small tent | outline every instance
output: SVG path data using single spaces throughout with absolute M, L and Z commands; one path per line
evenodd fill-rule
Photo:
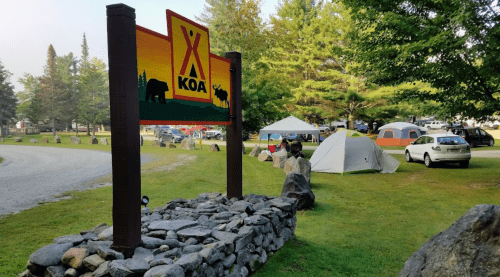
M 391 173 L 395 172 L 399 165 L 399 161 L 394 158 L 385 152 L 369 138 L 355 131 L 349 130 L 344 130 L 336 133 L 327 138 L 322 144 L 317 147 L 310 160 L 311 166 L 311 171 L 317 172 L 334 173 L 342 173 L 369 170 L 378 171 L 382 173 Z
M 386 146 L 405 146 L 409 145 L 412 141 L 416 140 L 421 134 L 421 129 L 416 125 L 410 123 L 404 122 L 394 122 L 380 127 L 378 136 L 376 142 L 377 145 Z
M 260 130 L 259 135 L 259 143 L 263 136 L 267 134 L 287 134 L 291 133 L 304 134 L 311 134 L 317 138 L 319 138 L 320 130 L 301 120 L 293 116 L 290 116 L 286 118 L 272 124 Z

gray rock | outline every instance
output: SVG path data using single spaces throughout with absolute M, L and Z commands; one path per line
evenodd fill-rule
M 61 142 L 60 138 L 56 135 L 54 138 L 54 142 L 57 143 L 61 143 Z
M 268 161 L 272 161 L 273 160 L 272 155 L 271 155 L 266 151 L 262 151 L 258 156 L 258 160 L 262 162 Z
M 288 241 L 292 236 L 293 235 L 292 231 L 288 228 L 283 228 L 283 230 L 279 233 L 279 237 L 280 236 L 282 237 L 284 241 Z
M 101 258 L 98 254 L 94 254 L 85 258 L 83 261 L 84 266 L 87 268 L 91 271 L 95 271 L 101 264 L 105 262 L 105 260 Z
M 162 245 L 166 245 L 165 240 L 160 239 L 146 236 L 141 236 L 142 246 L 143 244 L 144 248 L 151 249 L 159 248 Z
M 254 147 L 250 153 L 249 156 L 254 157 L 258 157 L 262 150 L 261 149 L 257 144 L 255 147 L 254 145 Z
M 232 254 L 228 256 L 222 260 L 222 264 L 224 267 L 225 268 L 229 268 L 233 265 L 236 260 L 236 255 Z
M 237 201 L 232 204 L 229 208 L 229 211 L 239 212 L 241 213 L 245 212 L 245 210 L 248 206 L 252 206 L 251 204 L 246 201 L 242 201 Z
M 167 258 L 171 258 L 174 259 L 181 256 L 182 254 L 180 249 L 178 248 L 176 248 L 165 252 L 163 256 L 163 257 Z
M 78 234 L 75 234 L 71 235 L 63 236 L 55 238 L 53 242 L 56 244 L 71 243 L 74 245 L 76 245 L 80 243 L 84 240 L 83 236 L 82 236 Z
M 63 266 L 59 265 L 57 266 L 53 266 L 47 267 L 46 271 L 45 272 L 44 277 L 63 277 L 65 276 L 66 268 Z
M 81 144 L 81 139 L 79 137 L 73 136 L 71 138 L 71 143 L 74 144 Z
M 189 238 L 196 238 L 197 240 L 201 240 L 201 241 L 209 237 L 212 231 L 213 230 L 201 227 L 191 227 L 193 228 L 184 229 L 177 232 L 177 234 L 181 240 L 186 240 Z
M 163 220 L 159 221 L 153 221 L 148 227 L 148 229 L 153 231 L 156 230 L 165 230 L 169 231 L 171 230 L 177 232 L 180 230 L 189 228 L 197 225 L 199 224 L 195 221 L 189 220 L 170 220 L 168 221 Z
M 243 266 L 249 262 L 252 256 L 249 250 L 245 248 L 238 252 L 237 260 L 237 264 L 241 266 Z
M 184 270 L 179 265 L 175 264 L 173 265 L 163 265 L 154 267 L 149 270 L 145 273 L 144 277 L 184 277 L 185 275 Z
M 284 149 L 282 150 L 281 150 L 272 154 L 273 166 L 273 167 L 280 168 L 284 168 L 286 160 L 287 160 L 288 156 L 288 154 L 286 150 Z
M 96 137 L 95 136 L 91 136 L 90 141 L 89 139 L 89 144 L 98 144 L 98 141 Z
M 297 209 L 303 209 L 308 208 L 312 206 L 315 200 L 315 196 L 309 184 L 309 183 L 303 175 L 293 171 L 287 174 L 282 190 L 281 196 L 284 197 L 296 198 L 298 200 Z
M 87 232 L 95 233 L 97 235 L 101 234 L 100 233 L 110 227 L 105 223 L 100 223 L 102 224 L 99 224 L 94 227 L 88 231 Z
M 267 254 L 265 250 L 262 250 L 259 260 L 260 264 L 264 264 L 267 260 Z
M 184 242 L 184 244 L 185 246 L 194 245 L 198 244 L 198 240 L 196 238 L 192 237 L 193 238 L 190 238 Z
M 183 254 L 187 254 L 197 252 L 201 252 L 199 251 L 203 250 L 203 246 L 199 245 L 190 245 L 185 247 L 184 247 L 182 251 Z
M 89 232 L 83 235 L 82 236 L 85 241 L 92 240 L 92 241 L 94 240 L 98 240 L 98 238 L 97 234 L 96 234 Z
M 98 255 L 102 258 L 108 261 L 110 260 L 123 259 L 124 259 L 124 255 L 121 253 L 111 249 L 111 248 L 104 246 L 98 246 L 97 251 Z
M 276 246 L 276 250 L 281 249 L 279 248 L 283 247 L 284 243 L 284 239 L 281 237 L 276 237 L 273 241 L 273 242 Z
M 57 265 L 61 262 L 61 259 L 65 252 L 70 249 L 74 245 L 71 243 L 64 243 L 62 244 L 52 244 L 41 248 L 36 251 L 30 256 L 29 261 L 30 263 L 46 267 Z
M 169 246 L 170 249 L 172 249 L 180 246 L 180 242 L 176 239 L 167 239 L 163 241 L 165 246 L 166 245 Z
M 190 253 L 192 254 L 187 254 L 180 257 L 174 264 L 181 266 L 184 270 L 188 270 L 193 271 L 202 263 L 202 256 L 198 253 Z
M 106 145 L 108 145 L 108 141 L 107 138 L 101 138 L 101 144 Z M 141 145 L 142 147 L 142 144 Z
M 262 233 L 260 233 L 252 239 L 252 243 L 258 247 L 258 246 L 262 246 L 263 238 L 263 237 Z
M 166 238 L 167 231 L 163 230 L 159 230 L 157 231 L 153 231 L 148 233 L 147 236 L 157 238 L 162 239 L 162 240 Z
M 138 246 L 135 250 L 133 255 L 132 258 L 137 259 L 141 259 L 147 262 L 149 262 L 153 260 L 154 258 L 153 252 L 150 250 L 145 248 L 139 247 Z
M 270 202 L 272 207 L 275 207 L 285 211 L 292 211 L 293 207 L 294 206 L 290 203 L 285 201 L 281 198 L 276 198 L 268 201 Z
M 149 263 L 151 267 L 154 267 L 162 265 L 169 265 L 173 264 L 173 260 L 168 258 L 156 258 Z
M 111 241 L 88 241 L 86 246 L 84 247 L 89 250 L 89 254 L 96 254 L 99 247 L 102 246 L 109 248 L 111 247 L 113 242 Z
M 79 274 L 77 270 L 73 268 L 70 268 L 65 271 L 63 276 L 66 277 L 77 277 Z M 47 277 L 47 275 L 46 275 L 43 277 Z
M 34 139 L 30 139 L 30 142 L 33 143 L 38 143 L 38 140 L 33 138 Z
M 135 258 L 131 258 L 133 259 L 127 259 L 125 265 L 127 268 L 134 272 L 139 274 L 143 274 L 144 273 L 150 269 L 150 265 L 149 262 L 148 262 L 143 259 Z
M 217 213 L 213 215 L 208 219 L 212 220 L 227 220 L 234 215 L 230 212 L 220 212 L 222 213 Z
M 98 240 L 103 241 L 112 241 L 113 239 L 113 228 L 112 226 L 102 231 L 98 236 Z
M 259 215 L 253 215 L 253 216 L 245 218 L 244 220 L 244 224 L 247 225 L 261 225 L 265 224 L 269 222 L 269 219 L 263 216 Z
M 215 238 L 221 241 L 227 241 L 232 243 L 238 236 L 238 235 L 231 232 L 217 231 L 215 230 L 211 232 L 211 235 Z
M 267 208 L 271 208 L 271 202 L 267 201 L 261 201 L 263 202 L 259 202 L 253 205 L 253 208 L 258 211 L 259 210 Z
M 248 276 L 249 272 L 247 268 L 245 267 L 247 266 L 241 266 L 240 270 L 239 273 L 240 271 L 240 276 L 244 277 Z
M 426 242 L 406 261 L 403 268 L 397 276 L 401 277 L 444 276 L 500 276 L 500 269 L 499 265 L 500 257 L 500 246 L 498 242 L 500 238 L 500 206 L 483 204 L 474 206 L 447 229 L 436 235 Z
M 108 270 L 109 261 L 107 261 L 103 263 L 93 272 L 93 277 L 105 277 L 107 274 L 109 277 L 109 268 Z
M 167 234 L 166 239 L 173 239 L 177 240 L 178 239 L 177 235 L 174 231 L 170 230 L 171 231 L 167 231 Z
M 22 142 L 23 141 L 21 137 L 14 137 L 13 140 L 14 138 L 15 142 Z
M 212 144 L 209 149 L 210 152 L 219 152 L 220 150 L 219 146 L 216 144 Z
M 126 261 L 124 260 L 114 260 L 109 263 L 108 268 L 109 272 L 112 277 L 131 277 L 136 275 L 136 273 L 126 267 Z

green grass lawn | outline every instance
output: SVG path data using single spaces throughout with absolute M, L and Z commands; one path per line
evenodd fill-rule
M 474 158 L 467 169 L 460 169 L 457 165 L 443 166 L 429 169 L 422 163 L 405 163 L 403 155 L 392 155 L 402 163 L 395 174 L 364 173 L 360 174 L 341 174 L 311 173 L 311 186 L 316 197 L 315 208 L 297 213 L 296 238 L 287 243 L 253 276 L 396 276 L 406 260 L 428 239 L 447 228 L 475 204 L 499 204 L 500 178 L 497 170 L 500 166 L 500 159 Z M 0 276 L 14 276 L 24 270 L 29 255 L 37 249 L 51 243 L 54 238 L 88 229 L 102 222 L 112 224 L 112 187 L 105 187 L 93 190 L 65 193 L 72 196 L 71 200 L 47 203 L 0 220 Z M 192 151 L 151 147 L 151 141 L 145 141 L 145 146 L 141 147 L 141 152 L 155 157 L 155 161 L 142 166 L 142 194 L 149 195 L 151 208 L 163 205 L 173 198 L 195 198 L 199 193 L 218 191 L 224 193 L 226 188 L 226 147 L 221 147 L 222 152 L 210 153 L 206 144 L 202 150 Z M 255 158 L 243 155 L 243 192 L 279 196 L 285 177 L 282 169 L 274 168 L 270 162 L 260 162 Z M 63 143 L 57 146 L 109 150 L 111 146 L 91 145 L 83 138 L 81 145 L 72 145 L 61 136 Z M 185 160 L 190 156 L 197 157 L 186 165 L 168 171 L 168 165 Z M 111 181 L 110 176 L 106 176 L 97 182 Z M 306 157 L 310 157 L 314 151 L 305 150 Z

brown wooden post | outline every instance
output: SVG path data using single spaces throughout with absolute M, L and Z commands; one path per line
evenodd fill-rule
M 242 112 L 241 89 L 241 53 L 237 52 L 226 52 L 225 57 L 231 60 L 231 77 L 232 91 L 230 103 L 232 110 L 232 124 L 227 126 L 226 130 L 227 140 L 227 196 L 229 199 L 233 197 L 240 199 L 242 198 Z
M 135 10 L 123 4 L 107 5 L 107 22 L 108 44 L 109 72 L 110 105 L 111 125 L 111 137 L 113 185 L 113 249 L 124 253 L 126 257 L 130 257 L 141 242 L 141 200 L 140 193 L 141 189 L 140 168 L 140 145 L 138 91 Z

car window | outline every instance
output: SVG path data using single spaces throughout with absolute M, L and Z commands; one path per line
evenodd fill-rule
M 481 135 L 482 136 L 486 136 L 486 132 L 484 130 L 480 129 L 479 130 L 479 131 Z
M 383 138 L 393 138 L 393 131 L 385 131 L 383 135 Z
M 479 129 L 475 129 L 475 133 L 478 135 L 480 135 Z
M 410 139 L 418 138 L 418 134 L 414 131 L 410 131 L 409 134 Z
M 415 144 L 423 144 L 425 140 L 426 137 L 424 136 L 419 138 L 415 141 L 414 145 Z
M 434 138 L 432 137 L 427 137 L 426 142 L 427 144 L 432 143 L 434 143 Z
M 439 144 L 446 145 L 453 145 L 466 144 L 466 141 L 461 137 L 438 137 L 437 140 Z

